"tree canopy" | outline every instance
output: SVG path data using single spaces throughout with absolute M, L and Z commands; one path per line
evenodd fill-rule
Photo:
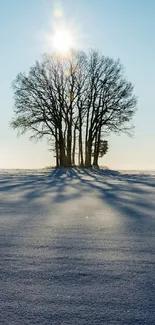
M 15 102 L 14 117 L 11 122 L 11 126 L 21 134 L 31 131 L 31 138 L 40 139 L 45 137 L 52 143 L 52 147 L 55 152 L 57 167 L 62 166 L 71 166 L 76 164 L 77 160 L 79 165 L 91 166 L 91 164 L 98 165 L 98 158 L 106 153 L 108 148 L 108 144 L 104 137 L 110 132 L 121 133 L 121 132 L 130 133 L 133 127 L 131 123 L 134 114 L 136 110 L 136 98 L 133 92 L 133 85 L 124 76 L 124 70 L 119 60 L 116 61 L 108 57 L 103 56 L 98 52 L 93 50 L 87 54 L 80 51 L 72 52 L 66 57 L 54 55 L 44 55 L 41 62 L 37 62 L 30 69 L 27 75 L 23 73 L 18 74 L 13 83 L 14 98 Z

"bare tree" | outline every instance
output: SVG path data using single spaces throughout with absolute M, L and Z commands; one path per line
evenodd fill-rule
M 119 60 L 115 61 L 107 57 L 101 56 L 97 51 L 92 51 L 90 55 L 88 75 L 89 77 L 88 88 L 86 128 L 86 134 L 85 149 L 86 155 L 85 157 L 87 165 L 91 165 L 92 147 L 94 140 L 96 140 L 96 157 L 94 163 L 97 164 L 99 153 L 99 146 L 101 138 L 103 132 L 109 131 L 118 133 L 123 132 L 128 133 L 132 130 L 132 126 L 129 123 L 133 116 L 136 110 L 136 98 L 133 94 L 133 85 L 123 77 L 123 68 L 121 65 Z
M 77 162 L 75 156 L 78 149 L 78 163 L 81 165 L 91 166 L 93 157 L 93 164 L 98 166 L 98 160 L 103 148 L 103 135 L 107 132 L 114 132 L 118 133 L 123 132 L 129 133 L 132 129 L 130 122 L 136 110 L 136 99 L 133 93 L 133 85 L 123 77 L 123 68 L 120 62 L 101 55 L 96 51 L 92 51 L 88 54 L 81 52 L 73 52 L 66 58 L 50 55 L 44 56 L 42 62 L 37 62 L 29 71 L 28 76 L 20 73 L 13 83 L 14 96 L 15 100 L 15 115 L 11 123 L 11 127 L 18 130 L 20 134 L 31 131 L 31 138 L 39 139 L 45 137 L 53 143 L 53 149 L 55 153 L 57 167 L 74 165 Z

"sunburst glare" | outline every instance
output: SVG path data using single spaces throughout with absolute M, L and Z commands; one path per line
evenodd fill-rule
M 70 31 L 66 28 L 65 29 L 59 28 L 61 29 L 56 30 L 52 38 L 52 45 L 54 49 L 60 52 L 66 52 L 70 50 L 70 49 L 74 47 L 74 38 Z
M 81 41 L 81 37 L 83 37 L 83 33 L 81 33 L 81 28 L 77 22 L 72 18 L 65 17 L 65 14 L 61 4 L 56 0 L 55 0 L 52 15 L 49 24 L 48 31 L 47 29 L 44 33 L 44 48 L 45 52 L 53 51 L 57 53 L 58 54 L 65 55 L 69 53 L 72 49 L 77 50 L 75 49 L 80 49 L 82 44 Z

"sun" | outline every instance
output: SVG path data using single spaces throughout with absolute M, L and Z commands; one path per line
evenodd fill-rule
M 68 29 L 63 29 L 65 28 L 56 30 L 54 35 L 52 39 L 52 44 L 55 50 L 59 52 L 68 52 L 74 45 L 74 39 L 71 33 Z

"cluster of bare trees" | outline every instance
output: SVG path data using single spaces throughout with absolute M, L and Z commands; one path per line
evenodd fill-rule
M 136 109 L 136 99 L 133 93 L 133 85 L 125 79 L 123 75 L 123 69 L 119 60 L 115 61 L 111 58 L 102 56 L 96 51 L 92 51 L 88 54 L 81 52 L 73 52 L 67 57 L 59 57 L 55 55 L 44 55 L 42 62 L 37 62 L 34 66 L 30 68 L 28 75 L 19 73 L 13 84 L 15 103 L 15 115 L 11 123 L 13 128 L 18 129 L 19 133 L 24 133 L 28 131 L 32 131 L 32 137 L 39 139 L 45 136 L 51 141 L 56 158 L 56 163 L 57 167 L 66 166 L 71 166 L 77 164 L 84 166 L 98 165 L 98 158 L 106 153 L 108 146 L 105 135 L 110 132 L 129 132 L 132 127 L 129 123 Z

